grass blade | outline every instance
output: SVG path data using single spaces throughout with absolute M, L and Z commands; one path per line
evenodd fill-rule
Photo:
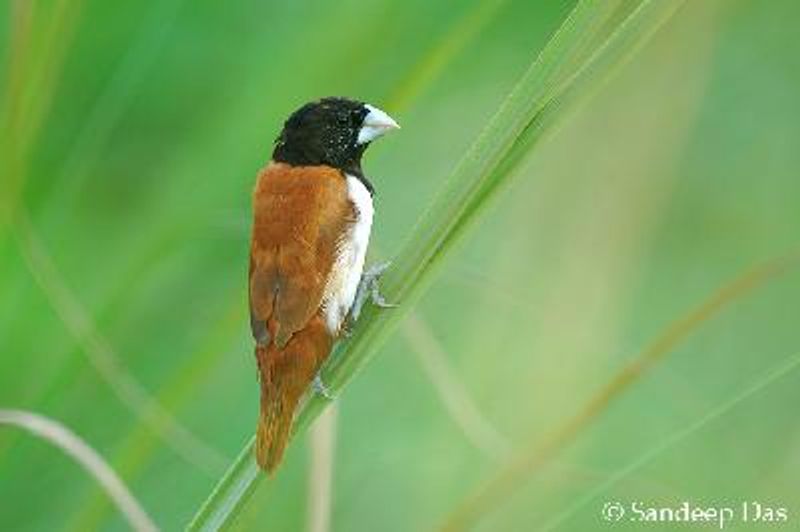
M 414 229 L 384 280 L 383 287 L 388 299 L 402 302 L 400 307 L 391 312 L 376 312 L 374 308 L 365 309 L 354 337 L 341 344 L 323 369 L 323 379 L 332 392 L 340 391 L 366 363 L 430 284 L 446 258 L 503 185 L 507 185 L 520 161 L 578 99 L 587 95 L 617 67 L 629 58 L 675 11 L 682 1 L 641 1 L 625 16 L 620 15 L 620 3 L 585 0 L 578 4 L 525 74 L 479 137 L 468 151 Z M 251 440 L 189 524 L 190 530 L 215 530 L 230 526 L 265 476 L 258 471 L 254 461 Z M 312 395 L 303 405 L 297 419 L 296 430 L 303 430 L 324 408 L 326 399 Z

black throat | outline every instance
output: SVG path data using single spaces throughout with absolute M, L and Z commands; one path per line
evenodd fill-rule
M 341 172 L 342 176 L 350 175 L 360 180 L 367 189 L 372 197 L 376 194 L 373 185 L 364 174 L 361 164 L 361 158 L 368 145 L 362 145 L 353 153 L 354 157 L 348 157 L 343 160 L 329 160 L 325 155 L 302 144 L 288 143 L 280 138 L 276 141 L 272 156 L 273 161 L 287 164 L 293 166 L 316 166 L 325 165 L 335 168 Z

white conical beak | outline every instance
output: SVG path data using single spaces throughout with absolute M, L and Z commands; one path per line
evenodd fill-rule
M 391 130 L 400 128 L 396 121 L 383 111 L 366 103 L 365 106 L 369 111 L 364 120 L 362 127 L 359 132 L 357 140 L 358 144 L 362 144 L 373 141 Z

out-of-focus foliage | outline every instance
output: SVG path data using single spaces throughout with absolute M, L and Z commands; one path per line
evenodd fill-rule
M 445 176 L 570 8 L 571 2 L 359 2 L 57 1 L 8 3 L 0 9 L 1 204 L 8 221 L 0 229 L 0 405 L 46 413 L 71 427 L 108 459 L 160 525 L 169 530 L 183 526 L 254 429 L 258 395 L 245 310 L 249 194 L 284 116 L 306 100 L 329 94 L 350 95 L 388 108 L 404 129 L 371 148 L 364 166 L 378 188 L 373 258 L 392 255 Z M 789 0 L 758 2 L 689 2 L 646 48 L 526 162 L 517 181 L 415 311 L 445 356 L 452 377 L 471 396 L 481 415 L 511 448 L 529 447 L 576 410 L 649 340 L 721 285 L 752 265 L 794 249 L 800 229 L 800 116 L 797 20 L 800 6 Z M 756 376 L 799 351 L 800 275 L 792 273 L 747 296 L 706 324 L 632 389 L 540 474 L 482 522 L 486 530 L 526 530 L 557 516 L 626 465 L 752 383 Z M 429 378 L 416 351 L 430 346 L 403 328 L 341 397 L 333 489 L 334 530 L 413 530 L 433 527 L 504 461 L 474 444 L 441 401 L 441 381 Z M 790 374 L 665 452 L 561 523 L 564 530 L 598 530 L 603 500 L 667 502 L 759 500 L 798 509 L 798 376 Z M 0 527 L 13 530 L 124 528 L 106 497 L 79 468 L 41 442 L 0 430 Z M 297 530 L 305 526 L 307 458 L 302 439 L 293 447 L 275 484 L 252 505 L 243 524 L 270 523 L 270 530 Z

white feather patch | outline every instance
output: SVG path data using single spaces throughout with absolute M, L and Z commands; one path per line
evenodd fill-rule
M 324 291 L 323 304 L 327 328 L 334 335 L 338 334 L 342 324 L 354 301 L 363 270 L 371 229 L 374 211 L 371 194 L 362 182 L 356 177 L 347 174 L 346 179 L 348 196 L 354 207 L 356 220 L 342 235 L 337 246 L 337 254 Z

